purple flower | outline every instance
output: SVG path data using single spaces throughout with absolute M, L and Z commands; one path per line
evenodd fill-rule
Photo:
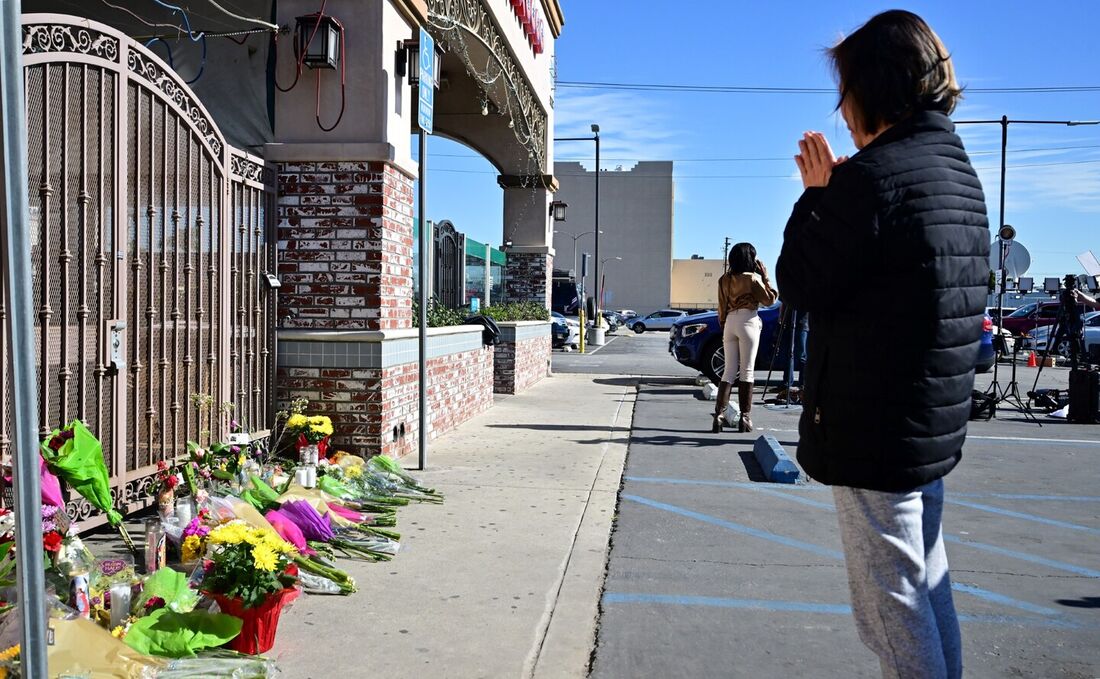
M 302 500 L 295 500 L 283 503 L 279 511 L 284 516 L 298 526 L 307 540 L 313 540 L 327 542 L 333 538 L 334 534 L 328 516 L 323 516 L 307 502 Z

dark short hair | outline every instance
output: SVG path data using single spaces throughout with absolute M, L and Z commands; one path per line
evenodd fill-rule
M 838 44 L 827 51 L 835 71 L 840 92 L 837 108 L 847 101 L 856 124 L 861 126 L 863 132 L 872 133 L 920 111 L 939 111 L 951 114 L 963 92 L 957 83 L 950 55 L 938 36 L 920 16 L 904 10 L 891 10 L 876 15 Z
M 756 270 L 757 251 L 753 245 L 749 243 L 738 243 L 731 248 L 728 257 L 729 273 L 750 273 Z

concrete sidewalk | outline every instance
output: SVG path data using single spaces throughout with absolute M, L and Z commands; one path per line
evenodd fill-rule
M 359 584 L 360 592 L 349 597 L 306 596 L 283 616 L 273 656 L 287 677 L 391 676 L 396 677 L 585 677 L 592 650 L 610 532 L 630 429 L 636 390 L 632 379 L 557 374 L 521 395 L 498 400 L 495 407 L 432 444 L 428 471 L 417 475 L 446 494 L 446 504 L 407 507 L 399 511 L 399 529 L 403 534 L 403 551 L 389 564 L 342 563 Z

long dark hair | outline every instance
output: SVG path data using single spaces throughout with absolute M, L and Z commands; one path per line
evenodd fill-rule
M 741 273 L 751 273 L 756 271 L 757 252 L 754 246 L 746 242 L 735 244 L 731 249 L 728 256 L 728 273 L 734 274 Z

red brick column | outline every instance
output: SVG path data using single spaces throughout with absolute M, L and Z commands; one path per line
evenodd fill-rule
M 296 328 L 363 330 L 402 329 L 412 327 L 413 179 L 386 162 L 284 162 L 278 164 L 279 193 L 278 198 L 279 273 L 283 285 L 279 294 L 279 328 Z

